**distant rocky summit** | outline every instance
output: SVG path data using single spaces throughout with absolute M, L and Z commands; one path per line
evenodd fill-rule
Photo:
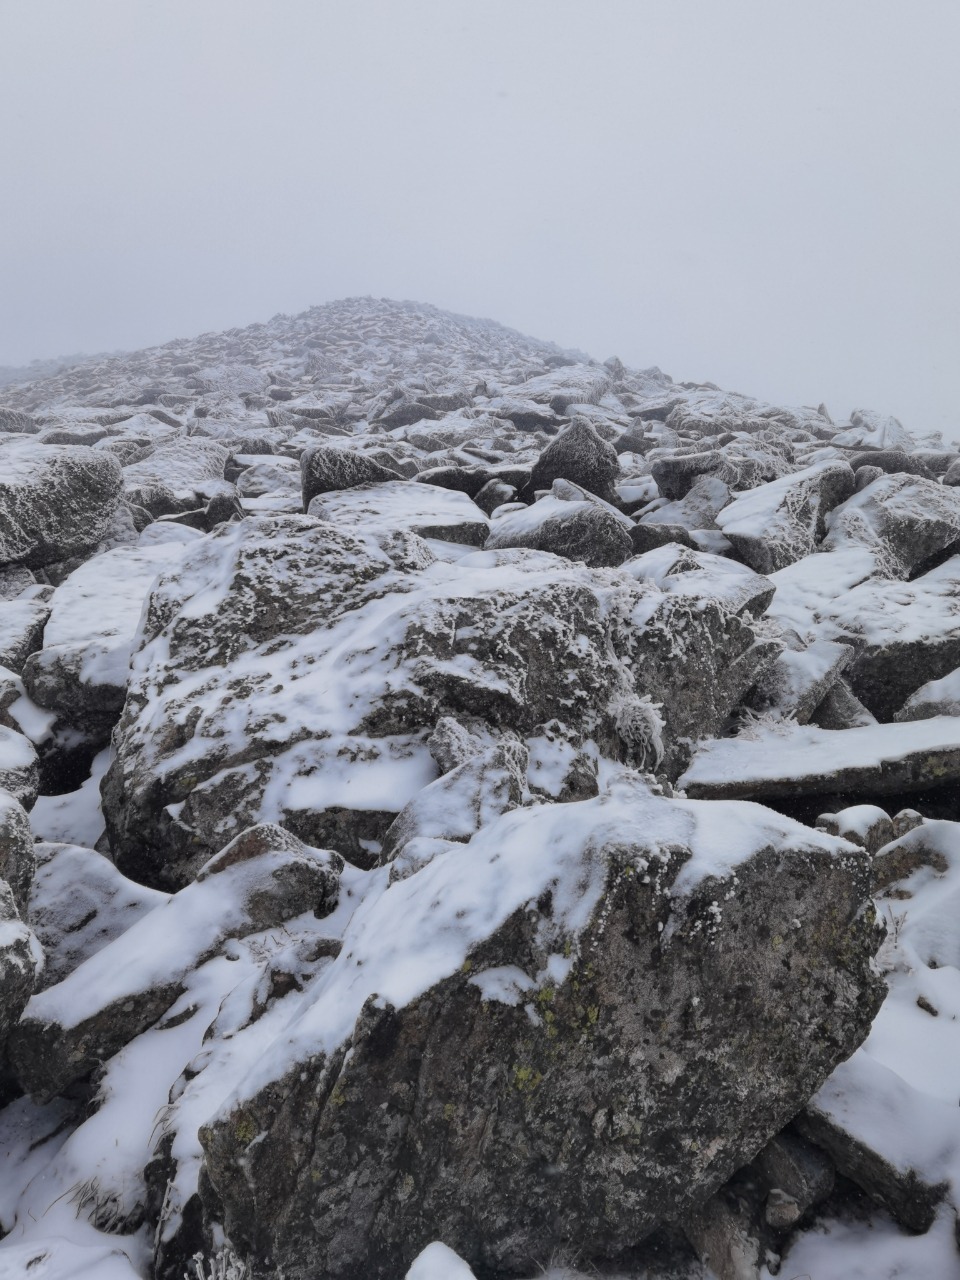
M 866 409 L 834 424 L 824 407 L 785 408 L 588 356 L 420 304 L 353 298 L 250 327 L 72 364 L 0 392 L 0 1274 L 73 1280 L 452 1280 L 592 1274 L 683 1280 L 851 1276 L 884 1250 L 903 1276 L 954 1276 L 960 1184 L 960 453 Z

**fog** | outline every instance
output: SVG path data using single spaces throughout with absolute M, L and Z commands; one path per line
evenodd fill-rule
M 162 0 L 0 0 L 0 365 L 69 352 L 131 348 L 259 320 L 351 294 L 414 298 L 464 313 L 489 316 L 539 337 L 788 403 L 826 403 L 836 417 L 859 405 L 892 412 L 913 428 L 960 437 L 955 368 L 960 342 L 960 79 L 956 71 L 960 8 L 954 0 L 472 0 Z

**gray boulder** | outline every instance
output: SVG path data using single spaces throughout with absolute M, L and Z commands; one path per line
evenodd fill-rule
M 378 536 L 412 533 L 421 537 L 470 546 L 482 546 L 489 531 L 488 522 L 479 507 L 462 492 L 391 479 L 384 483 L 361 484 L 347 490 L 319 495 L 311 500 L 308 514 L 359 534 L 373 533 Z
M 510 510 L 494 516 L 485 546 L 491 549 L 522 547 L 551 552 L 570 560 L 582 562 L 591 567 L 621 565 L 632 553 L 631 522 L 608 505 L 593 501 L 587 493 L 572 500 L 552 492 L 529 507 Z
M 862 846 L 873 856 L 883 847 L 894 839 L 894 827 L 890 816 L 882 809 L 874 805 L 865 804 L 848 807 L 835 813 L 826 813 L 819 816 L 816 824 L 818 828 Z
M 28 413 L 0 406 L 0 432 L 6 432 L 24 434 L 36 434 L 40 429 L 39 425 Z
M 918 1095 L 896 1073 L 859 1051 L 849 1062 L 843 1063 L 797 1118 L 797 1126 L 801 1133 L 829 1154 L 840 1172 L 867 1192 L 909 1230 L 922 1233 L 930 1229 L 949 1187 L 946 1180 L 933 1181 L 923 1167 L 928 1162 L 914 1156 L 918 1148 L 926 1155 L 939 1149 L 940 1111 L 932 1099 Z M 874 1120 L 878 1116 L 896 1116 L 917 1127 L 905 1142 Z
M 398 473 L 357 451 L 333 446 L 316 446 L 305 451 L 301 457 L 301 488 L 304 513 L 308 510 L 311 500 L 316 496 L 348 489 L 367 484 L 380 484 L 403 479 Z
M 906 721 L 922 719 L 943 715 L 952 716 L 960 716 L 960 667 L 939 679 L 930 681 L 920 686 L 906 701 L 893 717 L 897 721 Z
M 531 474 L 530 487 L 532 491 L 549 490 L 557 478 L 570 481 L 605 501 L 612 502 L 616 497 L 614 485 L 620 473 L 618 458 L 613 446 L 601 438 L 591 423 L 586 418 L 576 417 L 540 455 Z
M 0 879 L 9 885 L 17 910 L 26 918 L 31 886 L 36 866 L 36 859 L 33 836 L 28 815 L 20 803 L 8 792 L 0 790 Z
M 662 495 L 672 501 L 683 499 L 701 476 L 715 472 L 719 469 L 723 461 L 722 455 L 714 451 L 693 453 L 679 453 L 671 456 L 658 458 L 652 463 L 651 473 Z
M 17 442 L 0 446 L 0 563 L 15 563 L 35 569 L 92 550 L 103 538 L 121 498 L 122 476 L 118 462 L 108 454 L 81 447 L 59 447 Z
M 419 792 L 401 812 L 386 832 L 380 857 L 383 862 L 394 860 L 411 841 L 425 838 L 449 841 L 466 841 L 501 814 L 520 806 L 526 793 L 527 748 L 518 739 L 505 739 L 454 768 Z
M 910 474 L 932 479 L 934 474 L 919 456 L 899 450 L 869 450 L 854 455 L 848 458 L 849 464 L 854 471 L 864 467 L 877 468 L 881 473 L 892 474 Z
M 847 463 L 826 462 L 789 474 L 741 495 L 717 514 L 716 523 L 733 546 L 737 556 L 757 572 L 772 573 L 809 555 L 826 534 L 828 514 L 854 491 L 854 476 Z
M 641 518 L 643 523 L 665 523 L 679 525 L 689 530 L 716 529 L 716 516 L 733 498 L 728 487 L 720 477 L 714 474 L 704 474 L 697 477 L 683 498 L 670 502 Z
M 9 1042 L 10 1061 L 24 1089 L 36 1096 L 49 1099 L 73 1081 L 83 1077 L 153 1023 L 178 997 L 190 972 L 217 952 L 225 941 L 279 925 L 307 910 L 326 915 L 337 905 L 342 860 L 335 854 L 308 848 L 282 828 L 265 824 L 242 833 L 205 866 L 195 882 L 145 915 L 111 943 L 93 954 L 59 983 L 34 996 Z
M 32 808 L 39 792 L 39 766 L 37 753 L 31 741 L 23 734 L 11 728 L 0 726 L 0 789 L 7 791 L 27 810 Z
M 881 477 L 837 507 L 830 515 L 828 532 L 823 542 L 823 549 L 831 550 L 859 544 L 874 549 L 882 557 L 890 576 L 909 577 L 922 570 L 925 562 L 945 552 L 960 540 L 960 495 L 931 479 L 912 475 L 892 474 Z
M 302 838 L 364 864 L 406 803 L 437 775 L 426 741 L 442 716 L 475 717 L 492 735 L 512 731 L 525 739 L 555 719 L 568 727 L 578 746 L 589 739 L 608 755 L 677 771 L 704 733 L 716 733 L 780 646 L 755 643 L 740 591 L 685 595 L 638 581 L 626 571 L 585 569 L 557 557 L 527 550 L 485 551 L 452 564 L 434 563 L 420 538 L 382 541 L 306 516 L 282 516 L 231 524 L 191 547 L 182 564 L 160 578 L 146 607 L 123 713 L 115 733 L 116 757 L 101 787 L 110 843 L 121 871 L 146 883 L 173 889 L 188 882 L 203 860 L 244 827 L 263 819 L 265 804 Z M 426 486 L 402 485 L 405 491 L 430 492 Z M 464 495 L 436 491 L 468 504 Z
M 866 1034 L 884 991 L 871 962 L 881 936 L 871 904 L 867 854 L 756 807 L 704 805 L 659 799 L 637 779 L 623 778 L 595 801 L 514 811 L 385 891 L 373 912 L 348 927 L 343 948 L 294 1038 L 274 1043 L 219 1117 L 200 1130 L 206 1154 L 201 1190 L 209 1215 L 253 1265 L 281 1270 L 289 1278 L 394 1280 L 430 1240 L 443 1239 L 477 1270 L 527 1273 L 559 1243 L 572 1242 L 588 1256 L 610 1257 L 702 1203 L 765 1145 Z M 739 831 L 736 855 L 715 835 L 730 823 Z
M 178 436 L 152 448 L 147 456 L 141 460 L 123 467 L 123 481 L 127 500 L 150 511 L 155 516 L 195 506 L 206 487 L 222 481 L 231 451 L 215 440 L 194 436 Z
M 16 1025 L 33 992 L 37 973 L 42 963 L 42 954 L 34 936 L 19 915 L 11 888 L 5 881 L 0 880 L 0 1054 L 6 1044 L 11 1031 Z
M 127 880 L 104 855 L 81 845 L 42 843 L 35 845 L 36 871 L 29 894 L 29 908 L 24 913 L 43 948 L 45 963 L 37 984 L 38 991 L 59 983 L 86 960 L 123 934 L 149 912 L 166 901 L 167 895 Z
M 749 701 L 749 705 L 758 712 L 771 711 L 802 724 L 808 723 L 816 710 L 852 660 L 855 651 L 848 645 L 824 640 L 815 640 L 807 647 L 785 649 L 761 678 Z
M 22 673 L 24 663 L 31 654 L 41 647 L 45 623 L 50 615 L 50 606 L 44 602 L 33 600 L 0 601 L 0 665 L 18 674 Z
M 474 500 L 479 508 L 488 516 L 492 515 L 496 508 L 503 505 L 514 501 L 517 496 L 517 490 L 513 485 L 495 477 L 487 481 L 483 486 L 474 496 Z
M 859 493 L 886 473 L 881 468 L 868 465 L 859 465 L 855 471 L 855 491 Z

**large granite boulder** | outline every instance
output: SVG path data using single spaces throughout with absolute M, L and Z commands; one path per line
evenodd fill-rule
M 105 745 L 124 705 L 131 648 L 144 602 L 159 572 L 180 560 L 196 535 L 187 534 L 184 541 L 174 534 L 167 540 L 143 546 L 118 547 L 103 553 L 74 570 L 56 590 L 44 611 L 49 615 L 40 645 L 24 663 L 23 682 L 36 705 L 55 713 L 60 728 L 95 745 Z
M 528 507 L 519 506 L 504 510 L 493 519 L 485 546 L 491 549 L 522 547 L 548 552 L 595 567 L 620 565 L 630 557 L 633 549 L 631 537 L 633 523 L 607 503 L 594 500 L 591 495 L 571 484 L 567 486 L 574 494 L 556 490 L 567 482 L 556 481 L 552 492 Z
M 602 438 L 586 418 L 578 417 L 547 446 L 540 455 L 531 474 L 530 487 L 533 491 L 550 489 L 556 479 L 567 480 L 582 487 L 604 501 L 613 501 L 615 494 L 614 484 L 620 473 L 619 462 L 615 448 Z
M 31 442 L 4 443 L 0 448 L 0 564 L 11 563 L 37 568 L 93 550 L 104 535 L 119 504 L 122 490 L 122 474 L 118 462 L 109 454 L 78 446 L 43 446 Z
M 845 501 L 830 514 L 823 548 L 827 550 L 860 544 L 873 550 L 881 557 L 890 576 L 909 577 L 922 572 L 925 563 L 960 544 L 960 492 L 923 476 L 896 473 L 884 475 Z
M 310 516 L 258 518 L 227 526 L 189 549 L 181 564 L 162 575 L 144 611 L 123 713 L 115 733 L 116 758 L 103 783 L 104 813 L 112 849 L 123 872 L 163 889 L 184 885 L 207 857 L 243 828 L 261 820 L 281 820 L 303 838 L 366 866 L 375 861 L 386 829 L 412 796 L 438 775 L 426 741 L 442 715 L 476 717 L 495 734 L 537 735 L 552 720 L 566 725 L 577 744 L 591 739 L 607 755 L 677 773 L 698 737 L 720 732 L 734 707 L 781 647 L 754 637 L 738 590 L 693 597 L 640 582 L 625 570 L 589 570 L 547 554 L 521 550 L 479 552 L 452 563 L 433 561 L 423 541 L 411 535 L 354 535 Z
M 755 806 L 672 801 L 659 797 L 636 775 L 624 775 L 594 801 L 513 811 L 372 898 L 353 915 L 341 951 L 296 1022 L 266 1050 L 217 1117 L 200 1130 L 207 1157 L 201 1186 L 211 1230 L 221 1228 L 258 1273 L 281 1272 L 290 1280 L 394 1279 L 429 1241 L 442 1239 L 480 1272 L 530 1273 L 537 1259 L 568 1243 L 592 1258 L 611 1256 L 706 1200 L 741 1165 L 753 1158 L 865 1036 L 885 990 L 872 961 L 881 936 L 870 900 L 869 858 L 864 851 Z
M 10 1059 L 23 1087 L 36 1096 L 51 1097 L 75 1080 L 81 1079 L 153 1023 L 181 994 L 188 975 L 219 950 L 225 941 L 277 926 L 309 909 L 322 917 L 337 905 L 342 860 L 335 854 L 309 848 L 283 829 L 266 823 L 243 833 L 204 866 L 195 882 L 143 915 L 115 940 L 92 954 L 61 981 L 34 996 L 10 1039 Z
M 848 464 L 834 461 L 816 464 L 767 483 L 739 496 L 716 515 L 716 523 L 742 560 L 759 573 L 773 573 L 813 552 L 826 533 L 828 514 L 854 492 L 854 476 Z
M 358 451 L 334 446 L 316 446 L 305 451 L 300 459 L 303 511 L 307 511 L 311 501 L 316 496 L 348 489 L 367 484 L 379 484 L 402 479 L 397 472 Z

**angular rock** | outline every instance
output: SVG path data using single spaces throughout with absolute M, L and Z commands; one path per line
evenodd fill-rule
M 596 430 L 587 419 L 577 416 L 540 455 L 531 473 L 530 486 L 532 491 L 549 490 L 557 479 L 567 480 L 585 489 L 603 501 L 613 502 L 616 496 L 614 485 L 620 473 L 619 463 L 615 449 L 598 435 Z
M 470 499 L 475 499 L 480 492 L 491 480 L 491 474 L 486 468 L 475 466 L 438 466 L 419 472 L 417 476 L 417 482 L 465 493 Z
M 960 667 L 937 680 L 928 681 L 915 691 L 893 717 L 895 721 L 906 721 L 929 718 L 936 716 L 960 716 Z
M 247 824 L 279 816 L 303 838 L 363 863 L 406 802 L 437 775 L 425 743 L 441 716 L 476 717 L 492 735 L 511 730 L 526 738 L 554 719 L 568 726 L 578 746 L 589 739 L 608 755 L 676 771 L 689 754 L 689 742 L 722 729 L 733 709 L 780 647 L 756 643 L 752 629 L 736 614 L 744 599 L 666 593 L 614 570 L 588 570 L 531 550 L 485 551 L 450 564 L 419 559 L 414 573 L 400 569 L 378 543 L 308 516 L 255 518 L 224 528 L 190 548 L 180 567 L 161 577 L 146 608 L 123 715 L 115 733 L 116 759 L 103 783 L 104 816 L 120 870 L 156 887 L 180 887 L 200 864 Z M 405 566 L 424 544 L 410 538 L 387 548 Z M 644 698 L 662 706 L 662 723 Z
M 835 1167 L 827 1155 L 821 1149 L 802 1138 L 798 1133 L 788 1129 L 771 1140 L 755 1159 L 753 1166 L 769 1191 L 778 1190 L 786 1194 L 793 1202 L 799 1216 L 829 1197 L 835 1185 Z
M 870 450 L 848 457 L 848 463 L 855 472 L 864 467 L 874 468 L 885 474 L 908 474 L 917 475 L 932 479 L 934 474 L 919 456 L 899 450 Z
M 697 1207 L 683 1219 L 682 1225 L 684 1233 L 702 1263 L 717 1280 L 760 1280 L 762 1248 L 753 1215 L 733 1197 L 728 1198 L 719 1193 Z
M 272 457 L 265 461 L 256 461 L 245 467 L 236 478 L 237 488 L 243 498 L 259 497 L 269 493 L 281 492 L 301 494 L 301 481 L 299 465 L 292 459 Z
M 852 692 L 844 680 L 838 680 L 831 688 L 810 717 L 810 723 L 827 730 L 838 730 L 861 727 L 876 723 L 876 719 Z
M 203 1193 L 208 1212 L 249 1261 L 283 1270 L 288 1280 L 395 1277 L 430 1240 L 443 1239 L 474 1268 L 525 1272 L 559 1242 L 572 1241 L 589 1256 L 608 1257 L 700 1204 L 773 1136 L 805 1097 L 866 1033 L 883 991 L 870 962 L 879 937 L 869 902 L 869 865 L 863 852 L 757 808 L 659 800 L 640 782 L 624 778 L 596 801 L 511 812 L 412 876 L 395 882 L 348 926 L 343 949 L 294 1034 L 271 1047 L 219 1117 L 200 1131 L 206 1154 Z M 736 853 L 722 832 L 737 830 Z
M 32 600 L 0 601 L 0 665 L 20 675 L 29 655 L 41 647 L 45 623 L 50 615 L 50 606 L 43 602 Z
M 659 548 L 680 545 L 696 551 L 696 545 L 686 527 L 667 523 L 641 522 L 634 525 L 630 532 L 632 549 L 635 555 L 642 556 Z
M 914 448 L 913 438 L 896 418 L 880 414 L 870 410 L 856 410 L 851 413 L 849 428 L 833 435 L 833 442 L 836 446 L 859 448 L 868 448 L 879 451 L 908 451 Z
M 0 791 L 0 879 L 9 885 L 18 912 L 26 919 L 31 886 L 36 866 L 34 841 L 27 812 L 9 792 Z
M 0 445 L 0 564 L 11 563 L 37 568 L 92 550 L 102 538 L 119 503 L 123 487 L 120 466 L 112 456 L 81 447 L 53 447 L 24 442 Z
M 28 590 L 36 587 L 36 578 L 33 572 L 23 565 L 8 565 L 0 566 L 0 601 L 11 601 L 15 600 Z
M 890 817 L 883 809 L 873 805 L 856 805 L 834 813 L 828 813 L 818 816 L 816 824 L 818 828 L 862 846 L 872 855 L 877 854 L 880 849 L 894 839 L 894 828 Z
M 949 716 L 903 724 L 879 724 L 837 731 L 804 726 L 759 730 L 747 737 L 719 740 L 702 745 L 678 784 L 692 796 L 707 799 L 748 798 L 757 799 L 837 793 L 896 794 L 920 791 L 960 780 L 960 722 Z
M 734 498 L 726 483 L 716 474 L 699 475 L 683 498 L 666 504 L 641 519 L 645 523 L 662 523 L 678 525 L 690 530 L 716 529 L 716 516 Z
M 382 484 L 402 479 L 396 472 L 357 451 L 331 446 L 316 446 L 304 452 L 300 459 L 303 511 L 308 511 L 312 499 L 317 496 L 370 484 Z
M 874 890 L 879 894 L 892 885 L 905 880 L 923 867 L 942 875 L 949 870 L 949 847 L 954 838 L 953 825 L 943 822 L 926 822 L 917 814 L 913 816 L 912 811 L 904 810 L 893 823 L 895 838 L 877 851 L 872 865 Z
M 33 934 L 20 918 L 10 886 L 0 879 L 0 1053 L 4 1049 L 11 1031 L 16 1025 L 33 991 L 36 975 L 41 963 L 41 954 Z
M 485 738 L 472 731 L 457 719 L 451 716 L 442 716 L 427 741 L 427 745 L 431 756 L 439 768 L 441 775 L 445 774 L 482 754 L 488 745 Z
M 36 846 L 37 870 L 29 896 L 28 919 L 43 948 L 45 963 L 36 989 L 44 989 L 60 982 L 84 962 L 128 930 L 146 914 L 167 900 L 167 895 L 140 885 L 125 878 L 107 858 L 93 850 L 74 845 L 41 843 Z
M 474 495 L 474 500 L 478 506 L 487 516 L 491 516 L 498 507 L 514 501 L 517 495 L 517 490 L 513 485 L 497 478 L 492 478 Z
M 759 711 L 773 711 L 800 724 L 806 724 L 854 657 L 854 650 L 848 645 L 822 640 L 816 640 L 810 645 L 799 650 L 786 648 L 763 675 L 750 699 L 750 706 Z
M 847 463 L 825 462 L 782 477 L 739 496 L 717 515 L 716 523 L 742 560 L 759 573 L 772 573 L 810 554 L 824 537 L 829 513 L 853 493 L 854 477 Z
M 437 420 L 440 416 L 440 412 L 419 401 L 402 397 L 394 402 L 375 419 L 384 429 L 389 430 L 409 426 L 422 421 Z
M 24 664 L 23 679 L 30 696 L 39 706 L 56 713 L 60 723 L 98 744 L 106 743 L 124 705 L 131 650 L 145 599 L 160 572 L 183 557 L 188 543 L 169 541 L 145 546 L 123 547 L 105 552 L 78 568 L 56 589 L 46 609 L 49 616 L 43 638 L 44 643 Z M 110 583 L 110 591 L 104 592 L 104 582 Z
M 39 767 L 37 753 L 31 741 L 21 733 L 0 725 L 0 789 L 7 791 L 27 810 L 31 809 L 39 792 Z
M 691 600 L 708 598 L 720 601 L 738 617 L 760 617 L 771 603 L 776 589 L 769 580 L 736 561 L 672 543 L 631 559 L 626 571 L 639 580 L 652 582 L 662 590 Z
M 910 695 L 926 683 L 943 678 L 960 664 L 960 623 L 952 605 L 960 586 L 960 557 L 954 556 L 910 582 L 899 582 L 882 573 L 883 555 L 861 545 L 834 550 L 826 561 L 818 554 L 790 566 L 773 577 L 778 589 L 770 611 L 782 623 L 806 637 L 841 641 L 854 647 L 856 656 L 843 677 L 859 700 L 880 720 L 891 721 Z
M 150 510 L 154 516 L 193 504 L 205 485 L 211 482 L 222 481 L 230 454 L 225 446 L 213 440 L 192 436 L 180 436 L 159 445 L 143 460 L 123 467 L 123 482 L 127 500 Z M 159 496 L 153 501 L 148 496 L 152 491 Z
M 490 550 L 521 547 L 550 552 L 570 560 L 583 562 L 590 567 L 615 567 L 628 559 L 632 552 L 631 523 L 619 513 L 586 497 L 577 502 L 551 494 L 528 507 L 503 512 L 494 516 L 485 546 Z
M 829 1153 L 839 1171 L 884 1205 L 896 1220 L 912 1231 L 925 1232 L 930 1228 L 948 1188 L 946 1181 L 931 1182 L 922 1171 L 937 1163 L 939 1112 L 942 1108 L 917 1094 L 890 1070 L 861 1051 L 838 1068 L 795 1121 L 801 1133 Z M 889 1119 L 898 1115 L 913 1121 L 910 1130 L 891 1135 Z
M 393 861 L 410 841 L 425 838 L 449 841 L 466 841 L 497 817 L 521 804 L 526 793 L 527 749 L 519 740 L 506 739 L 449 771 L 418 793 L 404 808 L 386 832 L 380 857 L 381 862 Z
M 26 434 L 34 434 L 40 430 L 40 426 L 29 414 L 6 407 L 0 407 L 0 432 L 6 432 Z
M 651 464 L 651 473 L 662 495 L 673 502 L 685 498 L 701 476 L 715 472 L 719 469 L 723 461 L 722 455 L 714 451 L 680 454 L 667 457 L 660 457 Z
M 490 526 L 480 509 L 463 493 L 401 481 L 391 481 L 387 483 L 360 485 L 347 491 L 321 495 L 311 501 L 309 514 L 343 528 L 362 533 L 388 534 L 401 532 L 414 533 L 421 537 L 470 546 L 483 546 Z
M 281 828 L 265 824 L 242 834 L 204 868 L 205 875 L 145 915 L 111 943 L 94 953 L 60 982 L 33 997 L 10 1041 L 10 1058 L 22 1086 L 35 1096 L 49 1098 L 85 1075 L 154 1022 L 182 991 L 186 975 L 218 950 L 224 941 L 276 926 L 308 910 L 327 915 L 337 904 L 342 860 L 335 854 L 308 848 Z
M 851 545 L 862 545 L 876 550 L 884 559 L 890 576 L 910 577 L 923 570 L 925 563 L 945 552 L 960 540 L 960 495 L 930 479 L 912 475 L 895 474 L 884 476 L 844 502 L 831 513 L 823 548 L 829 550 Z
M 861 465 L 855 469 L 855 491 L 860 492 L 866 488 L 871 484 L 882 477 L 885 473 L 881 468 L 864 465 Z

